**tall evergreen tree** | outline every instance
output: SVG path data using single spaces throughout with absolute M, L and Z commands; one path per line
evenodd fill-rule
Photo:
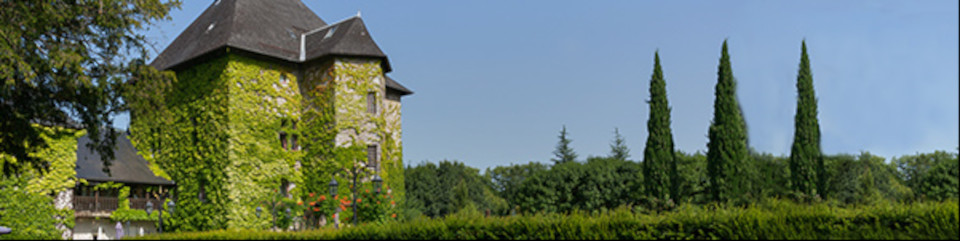
M 789 161 L 791 186 L 793 190 L 810 196 L 823 193 L 824 187 L 822 176 L 824 172 L 822 155 L 820 145 L 820 130 L 817 117 L 817 102 L 814 91 L 811 71 L 805 41 L 803 41 L 801 59 L 796 84 L 798 93 L 797 110 L 795 117 L 795 133 Z
M 648 103 L 650 107 L 650 112 L 647 124 L 649 134 L 644 151 L 644 159 L 642 163 L 642 168 L 644 176 L 644 186 L 647 195 L 663 200 L 670 199 L 678 199 L 677 187 L 678 177 L 676 167 L 673 138 L 670 126 L 670 108 L 668 102 L 658 52 L 656 52 L 654 67 L 650 82 L 650 99 Z
M 558 164 L 575 161 L 577 155 L 569 145 L 573 141 L 567 138 L 567 133 L 566 129 L 564 125 L 559 137 L 560 139 L 556 147 L 556 149 L 553 153 L 557 158 L 551 160 L 556 164 Z
M 625 141 L 623 137 L 619 133 L 618 128 L 615 128 L 615 138 L 611 146 L 611 152 L 610 157 L 614 159 L 621 160 L 626 160 L 629 156 L 629 148 L 625 145 Z
M 751 186 L 747 175 L 748 171 L 748 153 L 746 127 L 736 95 L 736 82 L 733 76 L 729 57 L 726 39 L 723 44 L 718 73 L 718 80 L 715 91 L 714 118 L 709 129 L 708 138 L 709 136 L 707 159 L 708 163 L 709 191 L 714 201 L 721 201 L 742 200 L 749 191 Z

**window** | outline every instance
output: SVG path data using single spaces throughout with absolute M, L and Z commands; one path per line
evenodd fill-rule
M 291 134 L 290 148 L 288 149 L 293 150 L 300 150 L 300 146 L 298 144 L 298 135 L 294 134 L 292 136 Z
M 280 130 L 278 136 L 282 149 L 287 150 L 300 150 L 298 139 L 299 135 L 295 134 L 288 134 L 285 130 L 289 129 L 292 130 L 296 130 L 296 121 L 289 121 L 285 119 L 281 121 L 281 125 Z
M 375 92 L 368 92 L 367 95 L 367 104 L 368 113 L 377 113 L 376 98 Z
M 377 146 L 375 145 L 368 145 L 367 149 L 368 165 L 368 166 L 372 167 L 376 170 L 378 169 Z
M 290 194 L 288 193 L 289 183 L 286 179 L 283 179 L 282 181 L 281 179 L 280 192 L 283 197 L 290 197 Z

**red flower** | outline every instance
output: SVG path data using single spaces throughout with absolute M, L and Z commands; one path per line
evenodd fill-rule
M 366 189 L 365 192 L 368 193 L 371 191 L 368 189 Z
M 309 192 L 309 197 L 314 197 L 315 195 L 315 193 L 311 192 L 310 194 Z
M 325 195 L 321 195 L 320 197 L 320 201 L 325 201 L 326 199 Z
M 310 201 L 309 206 L 315 206 L 315 202 L 311 202 Z
M 299 200 L 298 199 L 297 205 L 303 205 L 303 202 Z
M 396 218 L 397 216 L 397 214 L 395 213 L 393 214 L 391 214 L 392 219 L 393 218 Z
M 344 205 L 340 205 L 340 209 L 342 210 L 346 210 L 346 207 Z
M 358 198 L 357 201 L 357 203 L 359 203 L 363 200 Z
M 391 205 L 395 205 L 395 202 L 393 201 L 390 202 Z
M 313 212 L 319 212 L 320 210 L 320 209 L 315 207 L 313 210 L 315 211 Z

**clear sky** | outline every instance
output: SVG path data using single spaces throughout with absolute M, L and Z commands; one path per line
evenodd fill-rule
M 685 152 L 706 151 L 721 45 L 727 38 L 739 98 L 748 126 L 750 145 L 758 151 L 789 156 L 796 108 L 796 79 L 802 39 L 807 41 L 819 111 L 824 154 L 870 152 L 887 158 L 937 150 L 957 151 L 960 136 L 958 74 L 958 1 L 490 1 L 306 1 L 307 5 L 328 24 L 353 16 L 359 11 L 373 38 L 389 57 L 393 70 L 389 75 L 416 93 L 403 99 L 403 152 L 405 165 L 456 159 L 479 169 L 534 161 L 550 163 L 560 129 L 565 125 L 579 159 L 609 154 L 614 127 L 625 137 L 633 160 L 641 159 L 647 132 L 649 86 L 654 52 L 659 49 L 672 113 L 672 127 L 676 148 Z M 186 0 L 181 9 L 172 11 L 172 21 L 159 22 L 146 36 L 161 51 L 213 1 Z M 129 118 L 119 115 L 116 126 L 125 129 Z

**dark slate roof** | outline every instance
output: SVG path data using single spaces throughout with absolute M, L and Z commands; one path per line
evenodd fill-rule
M 372 38 L 359 15 L 328 25 L 298 0 L 280 0 L 264 1 L 242 0 L 220 0 L 214 2 L 195 20 L 165 49 L 154 60 L 151 65 L 160 70 L 166 70 L 222 48 L 228 47 L 235 48 L 296 63 L 300 63 L 327 56 L 355 56 L 381 58 L 384 72 L 391 72 L 391 67 L 387 57 Z M 413 93 L 395 81 L 388 80 L 387 86 L 408 95 Z
M 147 161 L 141 156 L 137 152 L 125 133 L 120 133 L 117 140 L 114 148 L 115 158 L 112 162 L 110 168 L 110 175 L 102 171 L 103 165 L 100 154 L 86 147 L 86 145 L 91 142 L 89 136 L 84 136 L 78 139 L 77 145 L 77 161 L 76 166 L 77 178 L 81 178 L 91 181 L 104 182 L 111 181 L 119 183 L 130 183 L 160 185 L 173 185 L 174 182 L 157 176 L 149 169 Z
M 151 65 L 161 70 L 165 70 L 219 48 L 229 46 L 264 55 L 278 58 L 294 62 L 299 62 L 300 34 L 327 25 L 317 15 L 298 0 L 247 1 L 233 0 L 220 0 L 213 3 L 178 36 L 166 49 L 157 56 Z
M 400 95 L 406 95 L 413 94 L 413 92 L 402 85 L 388 76 L 385 75 L 386 83 L 386 87 L 392 89 L 396 90 L 402 94 Z
M 311 31 L 306 35 L 304 60 L 308 60 L 331 55 L 347 55 L 371 57 L 386 58 L 386 56 L 380 49 L 373 40 L 359 16 L 354 16 L 339 22 Z M 389 72 L 386 68 L 384 72 Z

